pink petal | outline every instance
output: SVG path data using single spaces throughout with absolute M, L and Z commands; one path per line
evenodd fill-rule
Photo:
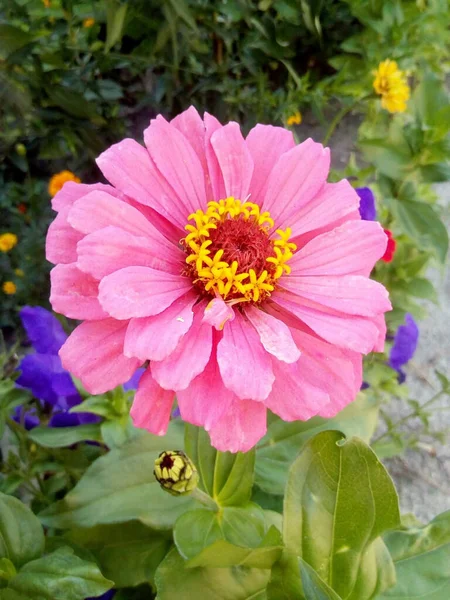
M 212 200 L 226 199 L 225 185 L 220 165 L 211 143 L 211 138 L 214 133 L 223 127 L 217 119 L 208 113 L 205 113 L 204 117 L 205 129 L 205 150 L 209 179 L 211 184 L 212 196 Z
M 182 419 L 197 426 L 203 426 L 208 431 L 228 410 L 233 400 L 234 394 L 225 387 L 221 378 L 217 362 L 216 351 L 216 347 L 214 346 L 208 363 L 204 371 L 195 378 L 185 390 L 181 390 L 176 393 Z
M 171 411 L 174 399 L 174 392 L 169 390 L 165 390 L 159 386 L 152 376 L 152 375 L 149 367 L 139 381 L 138 389 L 135 395 L 130 413 L 132 419 L 135 427 L 144 429 L 155 435 L 161 436 L 166 434 L 170 419 Z
M 325 307 L 319 307 L 310 301 L 301 299 L 294 295 L 284 292 L 276 292 L 271 295 L 273 301 L 290 312 L 304 323 L 322 338 L 332 344 L 358 352 L 366 354 L 372 351 L 378 337 L 378 330 L 371 320 L 367 318 L 339 313 Z
M 87 321 L 78 326 L 60 349 L 59 353 L 64 368 L 81 380 L 87 391 L 91 394 L 101 394 L 129 380 L 141 363 L 137 358 L 126 358 L 122 353 L 127 324 L 113 319 L 106 319 L 101 321 Z
M 314 142 L 310 139 L 307 140 L 282 155 L 275 165 L 269 177 L 267 190 L 262 207 L 264 211 L 270 211 L 272 217 L 275 221 L 277 228 L 289 227 L 293 216 L 305 205 L 312 200 L 325 183 L 328 174 L 330 161 L 329 150 Z
M 194 150 L 185 137 L 176 127 L 170 125 L 160 114 L 156 119 L 152 120 L 150 125 L 144 132 L 144 138 L 148 151 L 159 171 L 174 190 L 179 200 L 181 211 L 186 222 L 189 214 L 206 207 L 205 180 L 205 174 L 200 161 Z
M 226 387 L 237 395 L 240 399 L 264 400 L 270 392 L 274 378 L 270 357 L 262 345 L 256 330 L 240 313 L 236 312 L 236 318 L 225 326 L 222 338 L 218 345 L 217 355 L 221 376 Z
M 261 205 L 266 193 L 269 176 L 275 164 L 282 154 L 295 147 L 295 142 L 292 132 L 283 128 L 267 125 L 257 124 L 249 133 L 246 139 L 246 143 L 252 157 L 254 164 L 254 169 L 252 179 L 250 185 L 250 201 L 255 202 Z
M 303 380 L 309 384 L 329 394 L 330 402 L 319 407 L 318 414 L 324 417 L 333 417 L 348 404 L 354 400 L 361 387 L 362 379 L 362 358 L 361 354 L 339 348 L 321 340 L 315 336 L 296 329 L 293 333 L 296 342 L 301 349 L 302 355 L 298 363 Z
M 46 240 L 46 259 L 53 264 L 64 263 L 66 264 L 75 262 L 77 259 L 77 254 L 76 250 L 78 241 L 85 236 L 71 227 L 67 220 L 70 207 L 63 207 L 49 227 Z
M 110 226 L 87 235 L 79 242 L 77 248 L 78 257 L 77 266 L 83 271 L 90 274 L 96 278 L 100 279 L 122 268 L 135 266 L 150 267 L 159 270 L 164 270 L 176 275 L 181 272 L 182 266 L 181 258 L 182 254 L 173 246 L 168 251 L 147 237 L 137 237 L 117 227 Z
M 146 149 L 132 139 L 125 139 L 117 144 L 113 145 L 99 156 L 96 162 L 104 175 L 114 186 L 138 202 L 150 207 L 174 224 L 183 229 L 186 223 L 186 213 L 174 190 L 159 172 Z
M 89 275 L 80 271 L 75 264 L 60 264 L 53 268 L 50 274 L 51 280 L 51 290 L 50 301 L 54 311 L 65 315 L 70 318 L 82 320 L 100 320 L 108 316 L 101 307 L 98 300 L 98 282 Z
M 161 361 L 171 354 L 176 348 L 183 335 L 190 329 L 193 319 L 193 313 L 192 308 L 197 298 L 194 293 L 190 292 L 172 303 L 166 310 L 155 316 L 131 319 L 125 339 L 124 352 L 125 356 L 135 356 L 143 361 L 148 360 Z
M 235 198 L 244 201 L 247 197 L 253 172 L 253 160 L 242 135 L 238 123 L 231 122 L 214 132 L 211 138 L 211 143 L 218 161 L 224 180 L 226 196 Z
M 302 359 L 292 364 L 283 363 L 275 359 L 273 361 L 273 369 L 275 376 L 275 380 L 271 392 L 264 403 L 266 407 L 286 421 L 303 420 L 307 420 L 318 414 L 321 409 L 330 403 L 330 399 L 328 393 L 323 387 L 317 387 L 309 381 L 307 375 L 303 371 L 303 365 L 304 361 Z
M 341 219 L 353 213 L 357 214 L 359 219 L 359 197 L 347 180 L 342 180 L 337 183 L 325 183 L 317 195 L 307 203 L 301 206 L 297 213 L 291 217 L 291 221 L 289 225 L 292 230 L 292 237 L 298 236 L 316 230 L 326 228 L 330 229 L 337 222 Z
M 349 274 L 369 276 L 374 265 L 384 254 L 387 242 L 387 236 L 378 222 L 360 221 L 350 221 L 331 231 L 317 236 L 295 253 L 289 264 L 292 270 L 292 275 L 345 275 Z
M 235 316 L 234 310 L 220 298 L 215 298 L 208 303 L 205 309 L 203 320 L 203 322 L 208 323 L 213 326 L 219 331 L 223 330 L 225 325 L 228 320 L 233 320 Z
M 155 315 L 160 313 L 168 307 L 176 300 L 192 288 L 192 282 L 188 278 L 147 267 L 136 266 L 121 269 L 102 279 L 99 288 L 99 301 L 105 311 L 115 318 L 121 320 Z
M 152 362 L 152 372 L 154 377 L 163 388 L 168 389 L 172 389 L 177 391 L 186 389 L 194 378 L 198 375 L 203 372 L 210 358 L 212 347 L 212 330 L 209 324 L 202 323 L 202 318 L 204 307 L 204 302 L 197 306 L 192 326 L 187 333 L 183 336 L 174 352 L 165 359 L 159 362 Z
M 208 168 L 205 149 L 205 124 L 194 106 L 191 106 L 169 122 L 170 124 L 180 131 L 188 141 L 194 150 L 202 166 L 205 175 L 208 174 Z M 208 200 L 213 198 L 209 176 L 205 177 L 206 196 Z
M 378 315 L 372 320 L 378 330 L 379 335 L 373 349 L 374 352 L 384 352 L 386 336 L 387 330 L 385 317 L 384 313 L 380 315 Z
M 282 287 L 302 298 L 310 300 L 319 304 L 350 315 L 356 315 L 372 317 L 392 309 L 387 290 L 380 283 L 358 275 L 332 276 L 296 276 L 292 274 L 283 278 L 280 283 Z
M 62 188 L 52 199 L 52 206 L 53 210 L 58 211 L 69 206 L 72 206 L 75 201 L 96 190 L 102 191 L 119 198 L 121 194 L 111 186 L 100 183 L 92 184 L 88 184 L 76 183 L 72 181 L 67 181 Z
M 261 403 L 250 400 L 242 400 L 233 395 L 233 402 L 224 415 L 213 425 L 209 431 L 212 445 L 221 452 L 247 452 L 264 436 L 267 430 L 266 419 L 266 407 Z
M 280 320 L 254 307 L 250 306 L 245 308 L 245 314 L 255 328 L 259 335 L 260 340 L 266 351 L 273 355 L 281 361 L 288 363 L 293 363 L 297 361 L 300 356 L 300 352 L 292 338 L 290 330 L 288 326 Z
M 160 239 L 167 244 L 165 238 L 158 232 L 144 215 L 136 208 L 122 200 L 116 198 L 104 192 L 99 191 L 95 191 L 76 201 L 71 208 L 68 218 L 69 223 L 76 229 L 85 234 L 91 233 L 109 226 L 115 226 L 134 235 Z

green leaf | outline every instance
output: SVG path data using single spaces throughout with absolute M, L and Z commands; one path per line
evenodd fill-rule
M 364 394 L 359 394 L 358 398 L 332 419 L 327 419 L 315 417 L 305 422 L 299 421 L 289 423 L 275 417 L 270 422 L 266 436 L 261 440 L 256 450 L 256 471 L 255 483 L 265 491 L 272 494 L 283 495 L 287 479 L 289 467 L 304 445 L 309 439 L 321 431 L 334 429 L 342 431 L 348 438 L 355 435 L 368 442 L 373 434 L 377 424 L 378 416 L 378 405 Z
M 23 566 L 16 576 L 9 581 L 8 588 L 18 593 L 36 600 L 83 600 L 89 596 L 98 596 L 109 590 L 114 584 L 103 577 L 96 564 L 85 561 L 76 556 L 71 548 L 62 548 L 54 552 L 36 560 L 30 562 Z
M 174 540 L 180 554 L 186 559 L 191 559 L 197 556 L 206 548 L 217 541 L 223 540 L 242 548 L 257 548 L 263 540 L 266 530 L 266 525 L 263 510 L 256 505 L 250 504 L 245 507 L 225 507 L 217 512 L 206 509 L 189 511 L 182 515 L 177 521 L 174 528 Z
M 444 86 L 434 74 L 427 72 L 420 83 L 416 88 L 414 92 L 411 104 L 416 114 L 425 126 L 434 127 L 440 123 L 439 117 L 441 117 L 440 111 L 448 107 L 449 101 Z
M 133 425 L 129 415 L 124 415 L 123 417 L 112 419 L 114 420 L 107 420 L 100 424 L 100 428 L 104 443 L 111 449 L 121 447 L 128 441 L 132 439 L 138 434 L 138 430 Z
M 33 36 L 19 28 L 8 24 L 0 24 L 0 59 L 5 60 L 7 59 L 9 55 L 33 41 Z
M 438 516 L 427 525 L 420 527 L 415 527 L 405 531 L 395 531 L 388 533 L 385 537 L 385 541 L 395 563 L 397 575 L 397 584 L 391 589 L 378 597 L 377 600 L 393 599 L 402 600 L 447 600 L 450 596 L 450 510 Z
M 356 438 L 345 440 L 340 432 L 328 431 L 319 434 L 309 441 L 290 469 L 284 503 L 283 538 L 288 551 L 303 558 L 317 573 L 322 580 L 342 597 L 351 600 L 365 600 L 373 597 L 373 569 L 367 569 L 367 563 L 376 566 L 382 564 L 386 570 L 383 580 L 392 584 L 392 563 L 386 563 L 385 554 L 379 559 L 379 548 L 383 547 L 382 541 L 377 539 L 384 531 L 398 527 L 400 523 L 398 500 L 393 483 L 385 469 L 371 449 L 362 441 Z M 375 553 L 369 557 L 365 558 L 367 552 Z M 375 550 L 369 550 L 376 541 Z M 378 578 L 375 585 L 378 590 Z
M 57 106 L 70 115 L 75 117 L 89 119 L 94 123 L 100 125 L 104 123 L 103 118 L 98 115 L 95 103 L 87 101 L 83 96 L 74 90 L 62 87 L 50 87 L 46 89 L 51 105 Z
M 171 544 L 170 539 L 136 521 L 115 525 L 104 525 L 89 529 L 77 529 L 70 532 L 70 539 L 74 541 L 81 546 L 92 551 L 105 577 L 114 580 L 116 587 L 133 587 L 153 580 L 156 569 L 166 554 Z
M 106 17 L 107 25 L 106 23 L 107 30 L 105 48 L 105 54 L 117 43 L 121 41 L 128 7 L 128 3 L 122 3 L 115 0 L 105 0 L 106 8 Z
M 8 580 L 15 576 L 17 572 L 15 567 L 13 563 L 7 558 L 0 558 L 0 584 L 2 583 L 1 580 Z
M 98 396 L 93 396 L 89 397 L 79 404 L 71 408 L 69 412 L 72 413 L 80 413 L 87 412 L 104 417 L 114 418 L 118 416 L 110 399 L 103 395 Z
M 17 568 L 30 561 L 38 557 L 43 553 L 45 540 L 41 524 L 37 518 L 30 509 L 17 499 L 11 496 L 0 494 L 0 557 L 9 559 Z
M 58 448 L 70 446 L 79 442 L 87 440 L 101 442 L 102 438 L 99 424 L 88 424 L 69 427 L 56 428 L 40 426 L 35 428 L 29 432 L 28 436 L 32 441 L 44 447 L 51 448 Z
M 299 564 L 301 581 L 305 598 L 305 600 L 342 600 L 318 575 L 316 571 L 307 563 L 301 558 L 299 558 Z
M 411 165 L 412 156 L 402 149 L 397 146 L 383 140 L 367 140 L 358 142 L 366 158 L 373 163 L 380 173 L 395 180 L 402 180 Z
M 270 569 L 275 562 L 280 558 L 283 546 L 280 533 L 276 527 L 272 526 L 267 533 L 257 548 L 244 548 L 238 545 L 232 544 L 224 540 L 219 540 L 207 547 L 187 563 L 188 567 L 222 567 L 243 566 Z
M 118 523 L 137 519 L 149 526 L 159 529 L 170 529 L 180 514 L 193 507 L 194 502 L 189 496 L 174 497 L 162 490 L 153 475 L 154 461 L 163 449 L 182 448 L 182 437 L 180 428 L 175 421 L 170 425 L 168 434 L 163 438 L 142 432 L 133 440 L 101 457 L 92 464 L 81 479 L 65 498 L 46 509 L 39 516 L 45 525 L 58 528 L 91 527 L 100 524 Z
M 157 592 L 157 600 L 173 600 L 177 598 L 202 598 L 209 600 L 267 600 L 265 589 L 271 572 L 266 569 L 251 569 L 244 567 L 222 568 L 187 568 L 183 559 L 174 548 L 167 556 L 157 569 L 155 580 Z
M 447 255 L 449 243 L 447 229 L 431 206 L 428 203 L 409 200 L 398 200 L 392 203 L 392 208 L 395 216 L 405 233 L 421 246 L 425 248 L 432 248 L 436 253 L 440 261 L 444 264 Z
M 193 32 L 198 33 L 198 29 L 193 15 L 188 6 L 185 0 L 168 0 L 174 11 L 193 31 Z
M 250 499 L 253 485 L 255 456 L 254 449 L 246 453 L 240 453 L 220 452 L 211 446 L 208 434 L 201 428 L 186 424 L 185 442 L 186 452 L 198 469 L 200 480 L 200 487 L 208 494 L 221 506 L 245 505 Z

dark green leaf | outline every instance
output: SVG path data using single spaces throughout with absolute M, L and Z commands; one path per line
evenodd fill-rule
M 283 537 L 287 550 L 293 554 L 302 557 L 332 589 L 344 598 L 354 600 L 367 600 L 371 598 L 374 590 L 383 591 L 379 585 L 379 566 L 383 565 L 381 581 L 392 586 L 393 566 L 386 558 L 382 541 L 377 539 L 384 531 L 398 527 L 400 523 L 397 493 L 388 474 L 371 449 L 361 440 L 354 438 L 344 441 L 342 433 L 334 431 L 327 431 L 319 434 L 309 441 L 290 469 L 284 502 Z
M 60 528 L 83 527 L 92 527 L 99 524 L 119 523 L 135 519 L 158 529 L 171 528 L 180 514 L 193 507 L 194 501 L 189 497 L 174 497 L 162 490 L 153 475 L 154 462 L 160 452 L 166 449 L 179 449 L 183 447 L 181 431 L 177 423 L 173 422 L 169 428 L 169 433 L 163 438 L 142 432 L 137 437 L 118 449 L 113 450 L 93 463 L 75 487 L 63 500 L 51 506 L 40 514 L 41 521 L 48 526 Z
M 229 452 L 220 452 L 211 446 L 208 434 L 201 428 L 186 424 L 185 444 L 186 452 L 197 467 L 200 477 L 200 487 L 213 498 L 221 506 L 244 505 L 250 500 L 253 483 L 255 456 L 254 450 L 244 453 L 233 454 Z
M 0 24 L 0 59 L 4 60 L 8 58 L 9 55 L 33 41 L 33 36 L 19 28 L 8 24 Z
M 422 247 L 434 249 L 440 261 L 444 264 L 448 249 L 448 234 L 446 228 L 432 207 L 424 202 L 399 200 L 392 203 L 392 208 L 397 219 L 403 230 L 416 242 Z
M 40 426 L 35 428 L 29 432 L 29 438 L 41 446 L 49 448 L 58 448 L 70 446 L 79 442 L 88 440 L 98 442 L 102 441 L 102 437 L 99 424 L 88 424 L 69 427 L 56 428 Z
M 378 404 L 361 393 L 358 398 L 332 419 L 327 419 L 315 417 L 305 422 L 298 421 L 289 423 L 274 417 L 270 424 L 266 435 L 257 446 L 256 457 L 256 484 L 267 492 L 272 494 L 283 495 L 287 479 L 289 467 L 304 445 L 309 439 L 321 431 L 334 429 L 342 431 L 348 437 L 355 435 L 368 442 L 376 427 L 378 416 Z
M 192 13 L 189 8 L 188 4 L 183 0 L 168 0 L 173 9 L 178 16 L 196 33 L 199 33 Z
M 267 600 L 265 589 L 271 572 L 266 569 L 251 569 L 244 567 L 220 568 L 187 568 L 184 561 L 174 548 L 167 556 L 157 569 L 155 580 L 158 600 L 172 600 L 183 597 L 187 599 L 222 600 Z
M 11 496 L 0 494 L 0 557 L 9 559 L 18 568 L 24 564 L 40 556 L 44 550 L 44 534 L 40 522 L 30 509 L 17 499 Z
M 447 600 L 450 596 L 450 510 L 437 517 L 427 525 L 422 527 L 415 527 L 405 531 L 396 531 L 388 533 L 385 537 L 385 541 L 395 563 L 397 575 L 397 585 L 378 597 L 377 600 L 391 599 L 404 600 Z
M 70 548 L 62 548 L 54 552 L 36 560 L 30 562 L 23 566 L 16 576 L 9 581 L 8 588 L 18 593 L 36 600 L 83 600 L 89 596 L 98 596 L 106 592 L 113 586 L 113 582 L 107 580 L 103 576 L 95 563 L 87 562 L 76 556 Z
M 70 534 L 71 539 L 84 548 L 91 550 L 98 562 L 104 577 L 114 580 L 116 587 L 130 587 L 139 585 L 153 580 L 156 569 L 166 554 L 171 543 L 169 538 L 135 521 L 116 525 L 100 526 L 90 529 L 81 529 L 73 530 Z
M 70 115 L 79 118 L 84 118 L 92 120 L 95 124 L 103 124 L 103 119 L 98 115 L 95 103 L 89 102 L 79 93 L 67 88 L 59 87 L 49 87 L 47 92 L 51 105 L 57 106 Z

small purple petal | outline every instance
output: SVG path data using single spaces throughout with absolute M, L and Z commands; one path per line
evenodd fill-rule
M 138 386 L 140 380 L 146 369 L 142 368 L 138 368 L 133 375 L 127 382 L 123 384 L 123 387 L 124 391 L 136 390 Z
M 23 358 L 18 368 L 22 372 L 15 383 L 20 387 L 29 389 L 35 397 L 61 409 L 66 409 L 82 401 L 68 372 L 63 369 L 59 356 L 48 354 L 29 354 Z
M 17 406 L 14 411 L 12 415 L 12 419 L 16 422 L 23 425 L 28 432 L 40 424 L 40 420 L 36 414 L 35 408 L 31 408 L 27 410 L 25 410 L 22 415 L 23 406 Z
M 360 203 L 359 210 L 361 217 L 361 219 L 365 220 L 372 221 L 376 220 L 376 212 L 375 199 L 373 193 L 370 188 L 366 187 L 362 187 L 355 190 L 360 198 Z
M 171 418 L 179 418 L 181 415 L 179 407 L 177 406 L 172 412 L 171 416 L 173 417 Z
M 114 597 L 115 593 L 115 590 L 109 590 L 109 591 L 102 595 L 94 598 L 95 597 L 86 598 L 86 600 L 110 600 Z
M 84 424 L 96 423 L 100 421 L 100 417 L 96 415 L 89 413 L 71 413 L 64 411 L 60 412 L 55 412 L 52 416 L 48 424 L 49 427 L 53 427 L 57 428 L 62 427 L 72 427 Z
M 364 381 L 363 381 L 361 385 L 360 390 L 362 391 L 369 388 L 370 386 L 370 384 Z
M 402 379 L 401 384 L 405 379 L 405 375 L 401 369 L 413 356 L 416 350 L 419 336 L 419 329 L 411 314 L 407 313 L 405 316 L 405 324 L 398 327 L 397 331 L 394 338 L 394 342 L 389 355 L 388 365 L 399 372 L 399 380 Z
M 61 324 L 51 312 L 41 307 L 25 306 L 20 312 L 20 317 L 24 328 L 31 343 L 36 351 L 40 353 L 57 355 L 60 348 L 67 338 L 67 336 Z

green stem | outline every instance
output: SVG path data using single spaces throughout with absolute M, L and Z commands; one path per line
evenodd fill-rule
M 189 495 L 195 499 L 214 511 L 217 512 L 219 511 L 219 505 L 209 495 L 202 491 L 198 487 Z
M 367 95 L 357 99 L 352 103 L 348 106 L 343 107 L 337 114 L 332 121 L 327 131 L 322 143 L 324 146 L 328 143 L 336 128 L 344 117 L 353 110 L 354 107 L 360 102 L 366 99 L 369 96 Z
M 394 423 L 382 434 L 375 439 L 371 441 L 371 445 L 375 444 L 385 437 L 391 434 L 392 431 L 412 418 L 413 418 L 419 415 L 416 409 L 403 417 Z M 429 406 L 434 402 L 441 397 L 444 392 L 440 391 L 434 395 L 431 399 L 424 403 L 420 408 L 422 410 Z

